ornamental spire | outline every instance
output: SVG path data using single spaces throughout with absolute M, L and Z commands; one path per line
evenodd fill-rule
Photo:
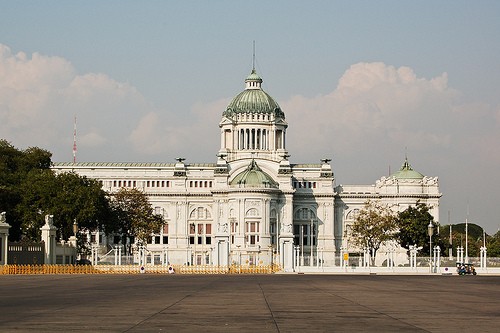
M 252 73 L 255 73 L 255 39 L 253 42 L 253 60 Z
M 253 41 L 253 52 L 252 65 L 252 69 L 251 74 L 247 77 L 245 81 L 246 85 L 246 90 L 251 89 L 261 89 L 261 84 L 263 81 L 261 77 L 256 73 L 255 64 L 255 41 Z

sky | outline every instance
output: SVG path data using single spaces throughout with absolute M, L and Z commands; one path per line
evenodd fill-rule
M 244 80 L 252 69 L 254 40 L 256 70 L 263 79 L 263 87 L 280 105 L 288 121 L 287 144 L 291 163 L 318 163 L 321 158 L 331 158 L 336 184 L 371 184 L 400 168 L 406 156 L 414 169 L 427 176 L 438 177 L 442 194 L 439 223 L 443 224 L 469 222 L 483 226 L 490 235 L 500 229 L 500 7 L 500 1 L 219 1 L 14 1 L 0 0 L 0 139 L 5 139 L 19 149 L 35 146 L 52 151 L 54 162 L 72 161 L 73 125 L 77 117 L 77 162 L 174 162 L 176 157 L 185 157 L 187 163 L 214 163 L 220 144 L 219 123 L 224 110 L 234 96 L 244 89 Z

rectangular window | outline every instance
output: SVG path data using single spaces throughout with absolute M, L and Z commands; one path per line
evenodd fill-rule
M 168 236 L 163 236 L 163 244 L 168 244 Z
M 258 244 L 259 240 L 259 223 L 257 222 L 248 222 L 246 225 L 246 240 L 249 245 L 254 245 Z

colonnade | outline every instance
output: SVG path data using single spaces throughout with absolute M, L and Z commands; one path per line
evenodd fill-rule
M 238 150 L 268 150 L 285 149 L 285 132 L 283 129 L 277 130 L 272 130 L 261 128 L 241 128 L 234 132 L 234 137 L 232 138 L 224 133 L 231 133 L 227 130 L 221 135 L 221 147 L 231 148 Z M 235 144 L 230 143 L 234 139 Z

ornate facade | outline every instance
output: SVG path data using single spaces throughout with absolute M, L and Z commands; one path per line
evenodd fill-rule
M 157 213 L 163 214 L 166 224 L 161 234 L 152 236 L 148 249 L 154 255 L 167 256 L 169 262 L 179 264 L 263 264 L 278 263 L 286 270 L 291 270 L 296 262 L 293 258 L 298 255 L 302 265 L 315 265 L 319 260 L 324 265 L 335 265 L 339 251 L 358 251 L 349 245 L 349 226 L 353 221 L 357 212 L 367 200 L 379 200 L 400 211 L 419 201 L 428 204 L 435 219 L 439 221 L 439 188 L 437 178 L 429 178 L 413 170 L 407 160 L 399 171 L 389 177 L 383 177 L 373 185 L 335 185 L 333 170 L 327 158 L 316 164 L 291 164 L 286 146 L 286 134 L 288 127 L 284 113 L 276 101 L 261 88 L 262 78 L 253 70 L 245 80 L 246 88 L 234 98 L 223 113 L 220 123 L 220 148 L 215 163 L 191 164 L 178 157 L 177 163 L 54 163 L 53 169 L 57 172 L 73 171 L 81 175 L 100 180 L 105 190 L 112 193 L 123 187 L 138 188 L 146 193 Z

